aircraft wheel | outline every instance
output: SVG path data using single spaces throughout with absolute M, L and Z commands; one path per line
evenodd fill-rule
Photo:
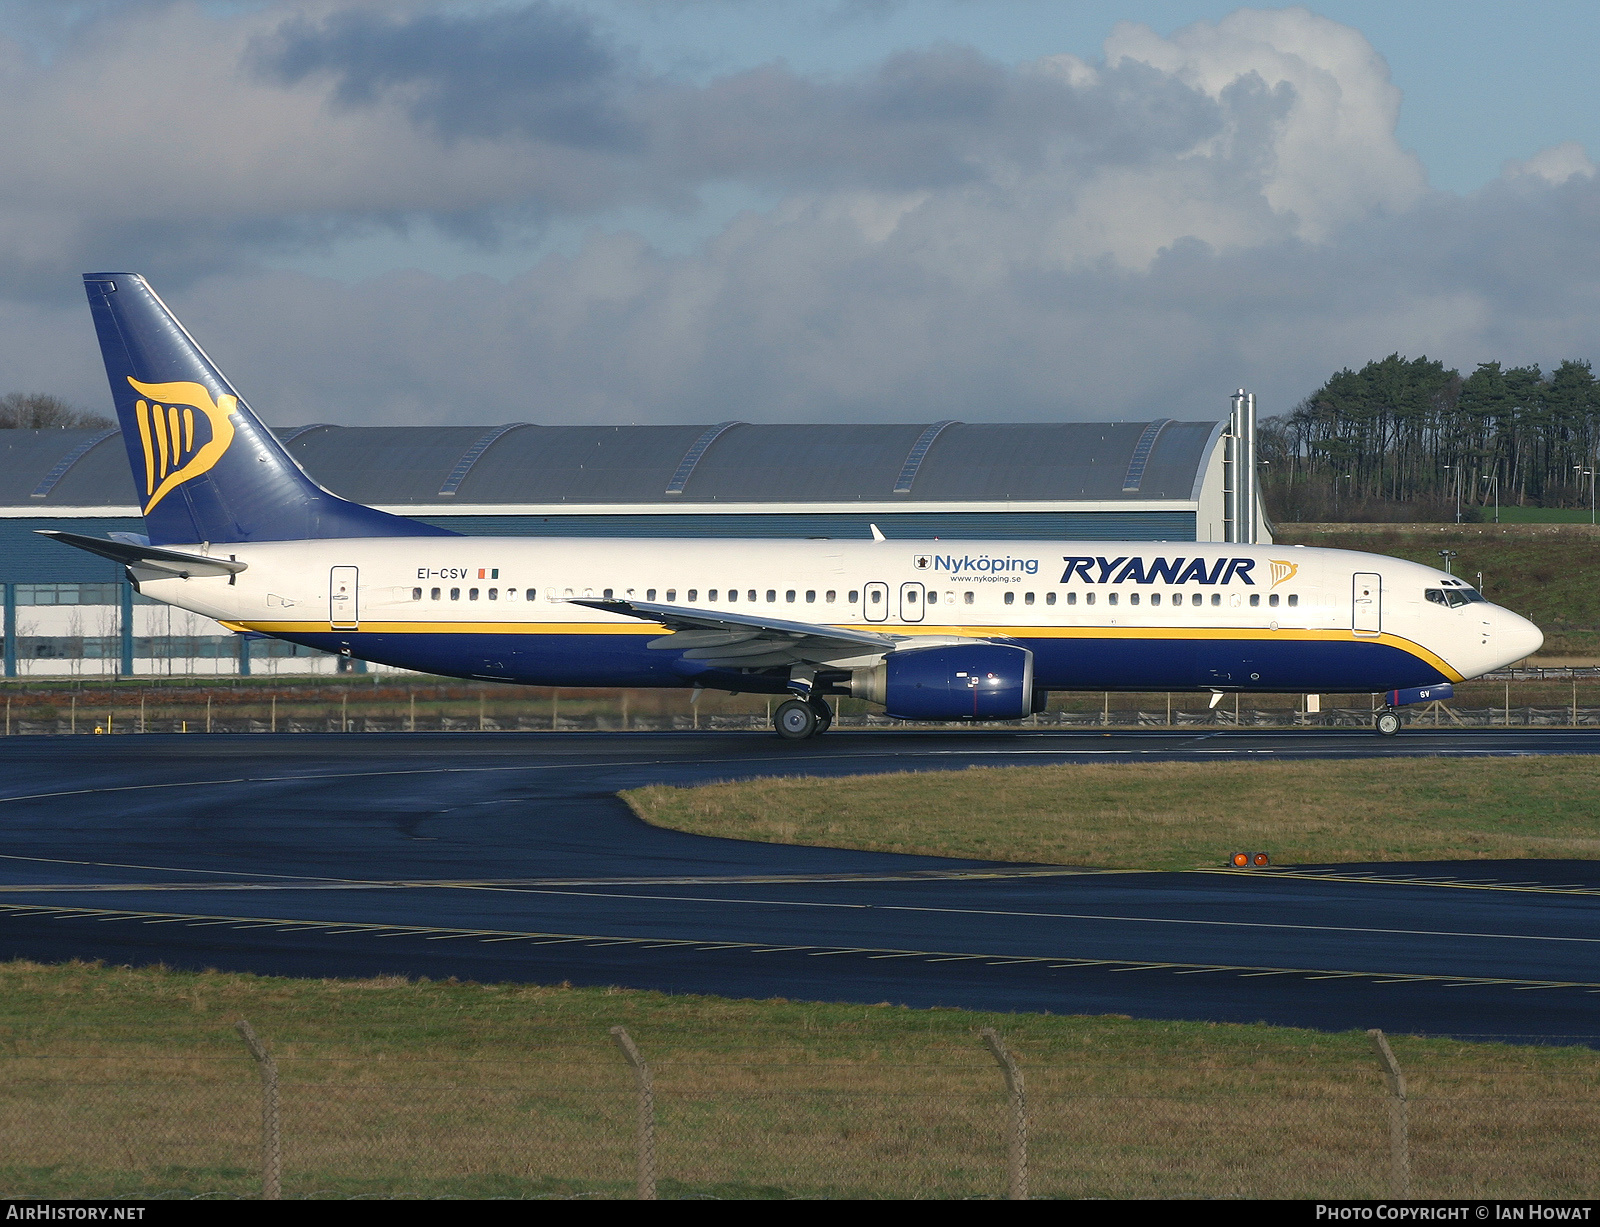
M 773 717 L 775 729 L 782 738 L 790 740 L 802 740 L 810 737 L 819 731 L 820 722 L 817 714 L 807 702 L 791 698 L 778 706 Z
M 1374 720 L 1374 730 L 1379 736 L 1390 737 L 1394 736 L 1400 731 L 1402 724 L 1399 713 L 1393 709 L 1385 709 L 1378 713 Z
M 830 706 L 822 698 L 814 697 L 809 700 L 809 705 L 816 714 L 818 723 L 815 733 L 819 735 L 828 731 L 833 721 L 834 714 Z

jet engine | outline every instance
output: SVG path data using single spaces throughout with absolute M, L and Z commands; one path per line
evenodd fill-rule
M 1022 718 L 1033 711 L 1033 652 L 1005 644 L 965 643 L 894 650 L 874 667 L 852 670 L 850 695 L 883 704 L 888 715 L 909 720 L 1002 720 Z

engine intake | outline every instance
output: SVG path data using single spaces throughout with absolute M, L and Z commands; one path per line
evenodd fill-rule
M 1033 710 L 1033 653 L 1027 649 L 1003 644 L 958 644 L 896 650 L 875 667 L 852 670 L 850 695 L 885 705 L 886 713 L 897 718 L 927 720 L 994 720 L 1023 718 Z

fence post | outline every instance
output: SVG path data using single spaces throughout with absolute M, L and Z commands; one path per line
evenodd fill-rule
M 1389 1091 L 1391 1196 L 1398 1198 L 1410 1198 L 1410 1178 L 1407 1093 L 1404 1075 L 1381 1029 L 1370 1029 L 1367 1033 L 1380 1062 Z
M 1011 1108 L 1008 1135 L 1008 1200 L 1028 1200 L 1027 1120 L 1024 1082 L 1022 1072 L 1006 1048 L 998 1032 L 992 1028 L 983 1028 L 979 1034 L 1001 1068 L 1007 1084 Z
M 273 1057 L 246 1020 L 241 1019 L 236 1022 L 236 1028 L 259 1065 L 262 1079 L 262 1199 L 281 1200 L 281 1151 L 279 1085 L 277 1067 Z
M 635 1072 L 638 1097 L 636 1120 L 636 1133 L 637 1197 L 642 1200 L 656 1200 L 655 1133 L 653 1086 L 650 1070 L 625 1028 L 615 1025 L 609 1030 L 618 1047 Z

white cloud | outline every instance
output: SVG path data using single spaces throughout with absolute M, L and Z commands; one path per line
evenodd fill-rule
M 1551 184 L 1563 184 L 1575 176 L 1593 179 L 1597 170 L 1595 163 L 1590 160 L 1583 145 L 1575 141 L 1568 141 L 1540 151 L 1527 160 L 1506 162 L 1502 178 L 1513 179 L 1523 176 L 1532 176 Z
M 1244 11 L 1161 38 L 1143 26 L 1116 26 L 1100 63 L 1054 55 L 1012 70 L 957 47 L 905 54 L 858 78 L 816 81 L 775 66 L 696 86 L 648 77 L 545 5 L 519 25 L 476 28 L 453 7 L 420 40 L 405 8 L 280 5 L 225 13 L 164 4 L 116 11 L 46 62 L 0 49 L 0 155 L 27 171 L 0 184 L 0 360 L 13 384 L 105 400 L 73 274 L 93 264 L 145 270 L 261 411 L 274 421 L 398 422 L 1035 419 L 1220 415 L 1234 386 L 1254 385 L 1268 409 L 1286 408 L 1333 370 L 1396 350 L 1469 366 L 1482 358 L 1540 362 L 1596 353 L 1600 182 L 1580 146 L 1547 149 L 1468 199 L 1429 191 L 1421 165 L 1394 137 L 1400 94 L 1363 36 L 1302 9 Z M 705 184 L 731 182 L 782 195 L 776 208 L 741 213 L 700 250 L 669 256 L 632 233 L 593 230 L 576 255 L 556 255 L 507 280 L 400 272 L 357 283 L 258 268 L 259 256 L 421 221 L 484 237 L 642 202 L 682 206 Z M 560 91 L 485 90 L 509 59 L 489 34 L 532 38 L 551 24 L 568 32 L 578 67 L 551 69 Z M 571 113 L 574 79 L 612 127 Z

